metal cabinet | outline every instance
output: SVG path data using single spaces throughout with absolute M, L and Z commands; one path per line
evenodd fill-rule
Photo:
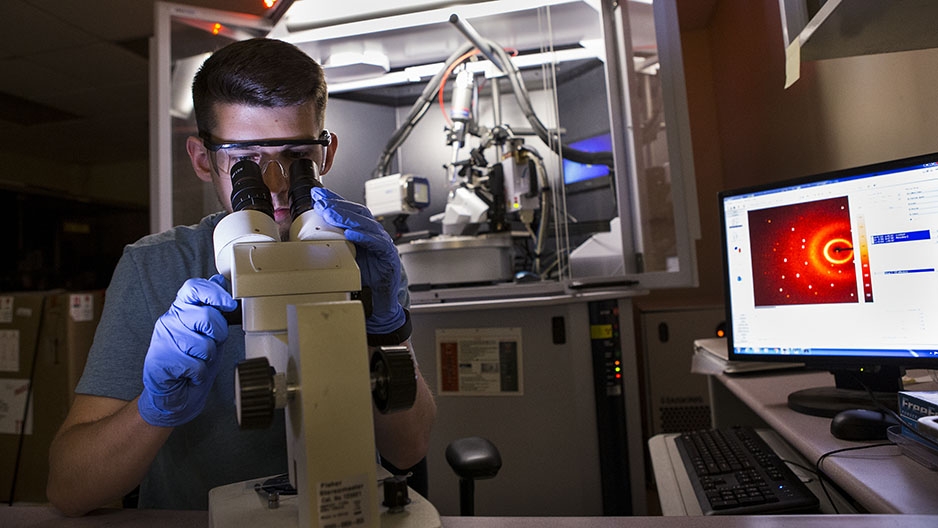
M 457 438 L 480 435 L 492 441 L 502 454 L 503 466 L 496 478 L 476 483 L 476 514 L 506 516 L 558 516 L 645 515 L 645 474 L 632 306 L 635 291 L 608 291 L 587 297 L 539 296 L 499 301 L 458 302 L 418 305 L 411 310 L 415 330 L 412 339 L 422 373 L 437 396 L 438 414 L 428 456 L 430 499 L 443 516 L 459 514 L 457 478 L 444 459 L 445 446 Z M 505 384 L 498 379 L 500 370 L 510 371 L 512 383 Z M 512 353 L 506 359 L 496 351 L 507 349 Z
M 648 309 L 638 309 L 641 332 L 641 362 L 643 366 L 644 406 L 646 434 L 649 438 L 655 434 L 681 432 L 710 427 L 711 414 L 706 376 L 691 372 L 691 362 L 694 351 L 694 339 L 715 337 L 725 318 L 725 312 L 722 306 L 703 306 L 699 307 Z

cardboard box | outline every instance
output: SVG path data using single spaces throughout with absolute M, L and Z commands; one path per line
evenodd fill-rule
M 83 370 L 103 305 L 103 291 L 67 293 L 62 291 L 39 293 L 0 294 L 0 500 L 16 502 L 46 502 L 45 489 L 48 472 L 48 449 L 55 434 L 64 420 L 74 395 L 74 388 Z
M 900 391 L 898 398 L 899 413 L 903 423 L 903 435 L 915 438 L 915 436 L 907 432 L 906 428 L 918 429 L 918 419 L 927 416 L 934 416 L 938 415 L 938 391 Z

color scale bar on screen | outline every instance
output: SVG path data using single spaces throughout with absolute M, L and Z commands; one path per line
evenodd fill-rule
M 864 298 L 864 302 L 873 302 L 872 285 L 872 281 L 870 272 L 869 257 L 869 250 L 865 223 L 865 219 L 862 216 L 858 218 L 859 253 L 862 270 L 862 275 Z

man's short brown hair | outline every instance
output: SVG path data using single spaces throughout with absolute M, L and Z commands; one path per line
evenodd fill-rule
M 311 101 L 315 102 L 320 130 L 323 124 L 327 100 L 327 87 L 324 72 L 318 63 L 296 46 L 279 40 L 263 38 L 255 38 L 230 44 L 213 53 L 203 64 L 194 78 L 192 90 L 196 121 L 200 134 L 211 134 L 217 125 L 213 106 L 220 103 L 275 108 L 301 105 Z

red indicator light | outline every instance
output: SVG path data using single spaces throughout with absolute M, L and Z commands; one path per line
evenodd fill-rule
M 615 375 L 616 379 L 621 379 L 621 375 L 620 373 L 616 373 Z
M 219 23 L 215 23 L 212 27 L 211 31 L 213 35 L 218 35 L 224 27 Z

